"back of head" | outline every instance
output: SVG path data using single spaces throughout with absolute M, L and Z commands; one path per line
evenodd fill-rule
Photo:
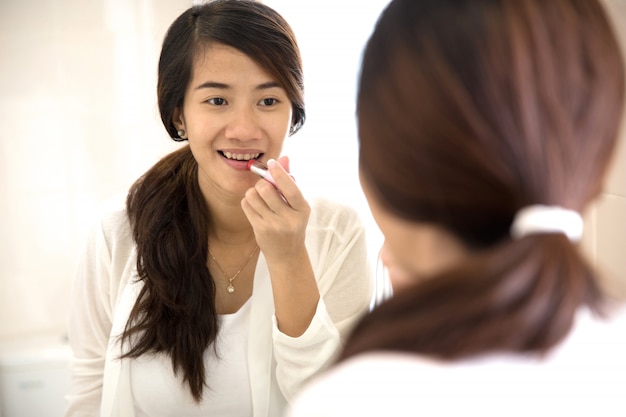
M 370 348 L 413 350 L 450 358 L 493 350 L 538 351 L 547 349 L 563 338 L 572 324 L 572 317 L 579 305 L 597 306 L 601 297 L 592 273 L 576 249 L 563 234 L 535 235 L 514 241 L 509 233 L 515 214 L 524 207 L 537 204 L 559 206 L 582 212 L 599 193 L 616 143 L 623 108 L 624 68 L 618 45 L 602 5 L 596 0 L 393 0 L 381 16 L 364 52 L 357 105 L 360 146 L 360 169 L 380 201 L 391 212 L 405 220 L 435 224 L 454 234 L 477 255 L 467 263 L 396 298 L 362 323 L 345 355 Z M 399 325 L 373 344 L 361 331 L 396 317 Z M 458 337 L 433 345 L 414 334 L 438 329 L 453 329 Z M 514 329 L 522 335 L 506 338 Z M 427 325 L 424 317 L 435 318 Z
M 580 211 L 600 192 L 603 177 L 615 143 L 622 110 L 623 70 L 617 44 L 601 7 L 596 0 L 402 0 L 392 2 L 380 20 L 364 55 L 358 100 L 361 169 L 367 174 L 390 209 L 410 220 L 433 222 L 443 225 L 472 245 L 489 245 L 508 236 L 509 227 L 517 209 L 533 204 L 558 205 Z

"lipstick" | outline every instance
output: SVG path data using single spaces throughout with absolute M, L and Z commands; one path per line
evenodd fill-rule
M 249 160 L 247 163 L 247 169 L 256 174 L 271 183 L 276 187 L 275 182 L 268 169 L 267 165 L 257 160 Z M 288 175 L 295 181 L 295 177 L 289 173 Z
M 274 180 L 265 164 L 257 160 L 249 160 L 247 164 L 247 169 L 254 173 L 258 175 L 275 186 L 276 186 Z

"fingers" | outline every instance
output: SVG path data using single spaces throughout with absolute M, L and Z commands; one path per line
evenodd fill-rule
M 264 180 L 259 180 L 254 187 L 250 188 L 245 194 L 243 202 L 246 202 L 250 209 L 254 210 L 260 217 L 267 217 L 271 214 L 278 214 L 287 209 L 290 209 L 289 205 L 282 199 L 279 191 L 270 183 Z
M 291 209 L 296 211 L 300 207 L 307 208 L 308 204 L 304 199 L 292 176 L 289 173 L 289 159 L 285 156 L 281 156 L 278 161 L 272 159 L 267 162 L 268 175 L 262 180 L 257 181 L 254 187 L 247 191 L 242 202 L 242 207 L 245 200 L 248 209 L 253 210 L 261 217 L 266 216 L 271 213 L 286 215 L 289 213 L 284 210 Z
M 286 248 L 294 247 L 294 242 L 301 241 L 308 219 L 308 211 L 296 211 L 284 201 L 277 189 L 272 186 L 269 182 L 262 180 L 248 190 L 241 202 L 241 206 L 252 226 L 258 243 L 264 253 L 270 250 L 271 253 L 284 252 Z
M 289 156 L 284 155 L 280 157 L 279 156 L 278 162 L 285 170 L 288 173 L 290 173 L 290 161 L 288 157 Z
M 289 161 L 288 157 L 284 156 L 277 161 L 273 160 L 269 160 L 267 165 L 274 182 L 274 184 L 284 198 L 284 201 L 292 208 L 296 210 L 306 205 L 303 197 L 293 178 L 289 173 Z

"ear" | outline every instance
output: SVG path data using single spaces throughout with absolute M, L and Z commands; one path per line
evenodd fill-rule
M 179 106 L 177 106 L 174 110 L 172 116 L 172 122 L 174 126 L 177 130 L 186 130 L 185 127 L 184 116 Z

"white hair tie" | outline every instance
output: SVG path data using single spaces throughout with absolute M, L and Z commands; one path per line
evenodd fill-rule
M 584 223 L 580 214 L 575 211 L 556 206 L 532 205 L 524 208 L 518 211 L 511 227 L 511 236 L 517 239 L 521 238 L 529 234 L 544 233 L 563 233 L 573 242 L 578 242 L 582 237 Z

